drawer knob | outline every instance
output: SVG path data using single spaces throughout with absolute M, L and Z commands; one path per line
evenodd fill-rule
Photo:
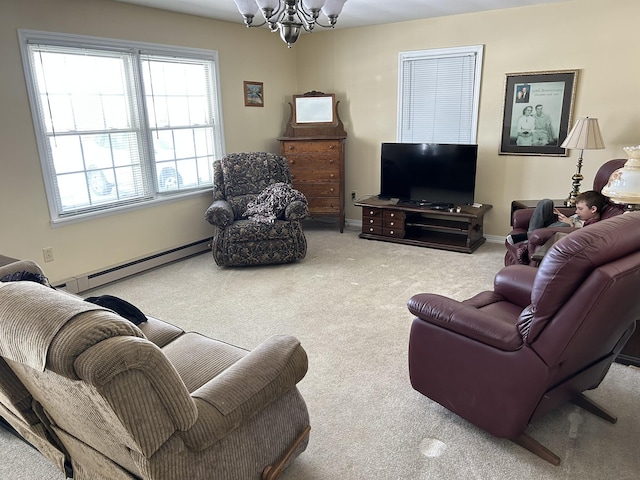
M 294 150 L 294 146 L 293 145 L 289 145 L 288 148 L 290 150 Z
M 334 192 L 334 188 L 330 188 L 330 192 Z
M 390 216 L 393 217 L 396 215 L 393 213 L 391 213 Z
M 374 211 L 370 211 L 369 214 L 372 215 L 374 214 Z
M 330 173 L 330 177 L 333 178 L 335 177 L 335 174 L 332 173 L 331 175 Z
M 390 232 L 390 235 L 394 235 L 394 231 L 392 229 Z
M 330 144 L 329 149 L 335 149 L 335 145 L 331 145 Z
M 375 230 L 372 228 L 370 228 L 369 231 L 372 232 Z
M 390 222 L 390 226 L 394 226 L 395 225 L 394 222 Z
M 329 162 L 330 164 L 334 163 L 334 159 L 330 159 Z
M 369 223 L 374 223 L 374 220 L 372 219 L 368 220 L 371 222 Z

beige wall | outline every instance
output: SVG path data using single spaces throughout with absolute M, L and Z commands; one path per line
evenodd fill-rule
M 279 147 L 275 138 L 282 133 L 286 100 L 296 88 L 296 51 L 285 48 L 279 38 L 264 29 L 249 30 L 242 25 L 183 15 L 106 0 L 1 0 L 0 5 L 0 57 L 2 61 L 0 72 L 0 146 L 0 223 L 2 230 L 0 254 L 32 259 L 42 264 L 51 280 L 60 280 L 210 237 L 213 229 L 204 219 L 204 212 L 211 201 L 211 193 L 173 202 L 64 226 L 51 226 L 18 43 L 17 28 L 89 35 L 217 50 L 219 55 L 226 151 L 275 150 Z M 264 82 L 265 108 L 244 107 L 243 80 Z M 55 260 L 44 265 L 42 247 L 53 247 Z
M 292 94 L 313 90 L 335 92 L 341 101 L 340 112 L 349 136 L 347 140 L 346 193 L 356 190 L 361 195 L 378 193 L 380 142 L 396 140 L 398 51 L 481 44 L 485 46 L 478 136 L 479 152 L 476 200 L 495 206 L 486 218 L 485 232 L 499 237 L 507 233 L 510 201 L 515 198 L 563 198 L 569 193 L 578 151 L 568 157 L 498 156 L 505 73 L 570 69 L 580 70 L 573 116 L 598 116 L 607 149 L 585 152 L 584 184 L 587 189 L 598 166 L 609 158 L 624 157 L 622 146 L 640 143 L 640 110 L 628 93 L 637 90 L 640 69 L 635 19 L 640 18 L 640 4 L 634 0 L 576 0 L 563 3 L 360 28 L 318 32 L 303 36 L 290 51 L 276 36 L 262 29 L 249 30 L 240 25 L 139 7 L 106 0 L 3 0 L 0 5 L 0 53 L 3 63 L 0 73 L 0 142 L 0 223 L 3 227 L 0 253 L 42 261 L 42 247 L 53 247 L 56 260 L 45 265 L 48 275 L 55 280 L 116 264 L 126 260 L 205 238 L 212 233 L 202 216 L 211 199 L 207 195 L 76 224 L 51 228 L 16 34 L 18 28 L 64 32 L 213 49 L 219 51 L 226 151 L 259 150 L 277 151 L 276 139 L 289 115 L 286 103 Z M 265 86 L 265 108 L 243 107 L 242 80 L 263 81 Z M 348 202 L 347 218 L 357 220 L 360 212 Z
M 494 205 L 485 219 L 485 233 L 497 236 L 508 234 L 511 199 L 566 198 L 572 187 L 571 182 L 579 152 L 571 151 L 569 157 L 555 157 L 499 155 L 505 73 L 575 69 L 579 70 L 573 116 L 598 117 L 606 146 L 606 150 L 584 151 L 583 189 L 589 189 L 597 167 L 609 158 L 625 158 L 622 146 L 640 143 L 640 104 L 628 96 L 640 87 L 639 39 L 636 24 L 640 14 L 640 2 L 633 0 L 577 0 L 564 3 L 422 20 L 395 24 L 340 30 L 305 36 L 299 41 L 298 84 L 300 90 L 334 91 L 342 102 L 341 115 L 349 135 L 346 146 L 346 192 L 357 191 L 359 195 L 378 193 L 380 142 L 396 140 L 398 52 L 434 48 L 484 44 L 484 57 L 478 134 L 479 154 L 476 194 L 477 201 Z M 358 208 L 348 205 L 347 218 L 358 218 Z

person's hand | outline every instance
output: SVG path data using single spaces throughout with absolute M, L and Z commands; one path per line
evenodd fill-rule
M 558 216 L 558 221 L 571 225 L 572 224 L 569 218 L 562 213 L 558 210 L 554 208 L 553 212 Z

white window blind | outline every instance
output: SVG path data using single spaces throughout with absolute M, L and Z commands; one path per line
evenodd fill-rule
M 172 196 L 193 193 L 212 187 L 212 160 L 222 154 L 222 129 L 217 82 L 217 55 L 213 52 L 144 44 L 130 44 L 114 40 L 20 31 L 28 87 L 51 214 L 54 222 L 161 200 Z
M 406 143 L 442 143 L 465 144 L 476 142 L 479 93 L 483 46 L 431 50 L 399 53 L 399 92 L 398 141 Z

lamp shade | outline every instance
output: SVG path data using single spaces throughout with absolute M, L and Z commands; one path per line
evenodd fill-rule
M 255 16 L 258 10 L 258 7 L 255 0 L 234 0 L 239 11 L 243 16 Z
M 327 0 L 322 9 L 323 13 L 328 17 L 333 17 L 337 18 L 341 12 L 347 0 Z
M 323 6 L 325 2 L 325 0 L 302 0 L 305 7 L 309 10 L 315 10 L 319 11 Z
M 577 121 L 562 144 L 561 145 L 562 148 L 573 149 L 603 149 L 605 147 L 599 127 L 597 118 L 581 117 Z
M 623 147 L 629 158 L 623 167 L 613 172 L 607 184 L 602 190 L 602 194 L 609 198 L 612 202 L 625 205 L 636 208 L 640 207 L 640 145 L 636 146 Z

